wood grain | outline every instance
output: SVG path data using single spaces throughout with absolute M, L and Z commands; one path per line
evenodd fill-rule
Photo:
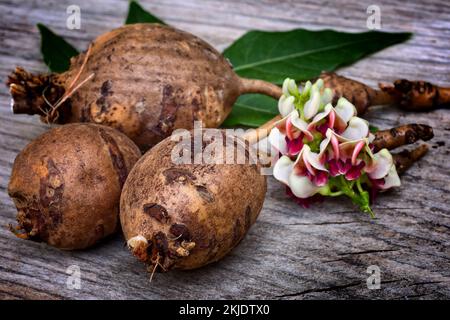
M 0 299 L 7 299 L 128 299 L 240 298 L 283 299 L 360 299 L 450 299 L 450 195 L 450 114 L 448 110 L 437 110 L 430 113 L 411 114 L 394 108 L 375 107 L 366 117 L 381 129 L 412 122 L 430 124 L 435 130 L 429 154 L 404 175 L 402 187 L 382 195 L 374 209 L 378 219 L 372 220 L 343 199 L 334 199 L 304 210 L 285 198 L 283 188 L 271 177 L 263 211 L 245 239 L 228 257 L 218 263 L 196 271 L 157 274 L 151 284 L 143 266 L 131 256 L 123 246 L 123 236 L 117 235 L 86 251 L 68 252 L 60 251 L 38 243 L 17 239 L 4 227 L 15 220 L 15 209 L 6 191 L 12 164 L 17 153 L 33 138 L 48 129 L 38 118 L 11 114 L 9 95 L 6 86 L 0 86 L 0 263 Z M 169 0 L 165 1 L 141 1 L 144 7 L 170 24 L 198 35 L 221 50 L 249 29 L 284 30 L 300 27 L 314 29 L 330 28 L 347 31 L 366 31 L 366 9 L 373 1 L 347 1 L 338 5 L 328 1 L 257 1 L 204 1 Z M 450 5 L 445 1 L 375 1 L 381 7 L 382 31 L 412 31 L 415 35 L 409 42 L 385 50 L 340 71 L 344 75 L 374 85 L 379 81 L 391 81 L 397 78 L 422 79 L 450 86 Z M 57 1 L 34 1 L 0 0 L 0 77 L 3 81 L 16 64 L 37 72 L 46 70 L 39 52 L 39 37 L 35 23 L 43 22 L 81 49 L 85 49 L 89 41 L 98 35 L 122 24 L 127 10 L 127 1 L 107 0 L 96 2 L 85 0 Z M 82 30 L 68 30 L 65 26 L 66 6 L 78 3 L 82 12 Z M 381 290 L 368 290 L 366 268 L 376 264 L 381 270 Z M 81 289 L 69 289 L 67 268 L 73 264 L 81 269 Z

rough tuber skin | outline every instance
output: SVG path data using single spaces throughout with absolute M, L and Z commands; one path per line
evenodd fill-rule
M 135 142 L 142 150 L 146 150 L 171 134 L 174 129 L 181 128 L 192 129 L 194 120 L 202 120 L 205 127 L 218 127 L 226 118 L 239 95 L 252 92 L 267 94 L 278 99 L 281 94 L 281 87 L 262 81 L 240 78 L 234 72 L 231 65 L 222 55 L 206 42 L 190 34 L 171 27 L 157 24 L 134 24 L 124 26 L 102 35 L 95 39 L 87 51 L 72 59 L 70 69 L 61 74 L 33 75 L 18 67 L 10 76 L 7 83 L 13 98 L 13 109 L 14 113 L 38 114 L 42 116 L 43 121 L 57 123 L 90 122 L 111 126 L 123 132 Z M 71 94 L 55 111 L 54 105 L 65 95 Z
M 418 140 L 427 141 L 434 137 L 433 129 L 429 126 L 424 124 L 408 124 L 404 125 L 385 130 L 381 130 L 376 132 L 374 141 L 372 142 L 376 150 L 380 150 L 384 148 L 391 150 L 401 146 L 414 143 L 418 141 Z
M 45 242 L 54 247 L 69 250 L 86 248 L 117 230 L 119 219 L 119 203 L 121 190 L 129 171 L 140 156 L 140 150 L 130 139 L 113 128 L 92 124 L 71 124 L 51 129 L 27 145 L 15 159 L 8 188 L 8 192 L 18 210 L 17 218 L 18 226 L 10 229 L 20 238 Z
M 379 83 L 379 90 L 375 89 L 355 80 L 344 77 L 332 72 L 323 72 L 319 77 L 324 81 L 325 87 L 333 88 L 335 104 L 340 97 L 344 97 L 355 105 L 359 114 L 365 113 L 370 106 L 379 105 L 396 105 L 407 111 L 428 111 L 437 108 L 450 106 L 450 88 L 440 87 L 424 81 L 411 81 L 404 79 L 395 80 L 392 84 Z
M 324 72 L 319 76 L 324 82 L 324 87 L 328 87 L 332 89 L 334 94 L 333 104 L 336 104 L 340 97 L 344 97 L 352 103 L 356 107 L 358 115 L 364 114 L 371 105 L 378 105 L 387 104 L 391 102 L 390 96 L 380 91 L 374 89 L 362 83 L 355 80 L 344 77 L 332 72 Z
M 386 84 L 380 83 L 379 87 L 381 91 L 389 95 L 393 101 L 395 101 L 402 109 L 410 111 L 426 111 L 441 107 L 447 108 L 450 107 L 450 88 L 446 88 L 435 85 L 425 81 L 410 81 L 406 79 L 400 79 L 391 84 Z
M 167 271 L 173 269 L 194 269 L 221 259 L 240 242 L 256 219 L 263 205 L 266 189 L 266 177 L 260 173 L 260 163 L 246 164 L 175 164 L 171 158 L 171 154 L 177 143 L 168 138 L 158 144 L 144 155 L 131 171 L 122 191 L 120 210 L 120 218 L 123 231 L 129 247 L 134 255 L 149 266 L 148 270 Z M 246 160 L 251 157 L 242 140 L 236 140 L 237 154 L 245 154 Z M 213 143 L 213 139 L 209 139 L 203 136 L 202 151 Z M 225 131 L 216 130 L 223 135 L 226 136 Z
M 400 152 L 393 154 L 393 158 L 397 169 L 398 174 L 402 174 L 406 172 L 413 164 L 425 155 L 428 151 L 428 145 L 423 144 L 411 150 L 404 150 Z

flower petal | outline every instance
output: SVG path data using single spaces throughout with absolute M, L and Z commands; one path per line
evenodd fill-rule
M 383 149 L 373 155 L 372 162 L 369 166 L 366 166 L 365 170 L 368 174 L 371 179 L 379 179 L 383 178 L 387 176 L 393 164 L 393 159 L 391 153 L 387 149 Z
M 349 141 L 343 142 L 339 144 L 339 158 L 343 160 L 352 159 L 355 149 L 358 144 L 362 142 L 362 143 L 367 144 L 367 139 L 361 139 L 359 140 Z M 337 137 L 339 141 L 340 140 L 338 135 Z
M 320 159 L 320 155 L 316 153 L 311 151 L 310 147 L 308 145 L 304 145 L 302 150 L 303 152 L 303 158 L 305 162 L 306 165 L 309 164 L 316 169 L 323 171 L 328 171 L 325 166 L 321 163 Z
M 329 115 L 328 124 L 329 127 L 332 128 L 335 126 L 336 118 L 336 112 L 333 110 L 332 110 Z
M 346 99 L 346 98 L 342 97 L 338 100 L 336 107 L 334 108 L 338 116 L 346 123 L 348 123 L 352 117 L 356 116 L 357 112 L 355 106 L 351 103 Z
M 319 150 L 319 155 L 323 155 L 323 154 L 326 150 L 326 149 L 328 146 L 331 140 L 328 137 L 326 138 L 325 139 L 321 141 L 319 148 L 320 152 Z
M 364 162 L 360 162 L 359 164 L 355 166 L 351 166 L 350 170 L 345 174 L 345 178 L 350 181 L 358 179 L 361 175 L 362 168 L 365 166 Z
M 294 109 L 289 115 L 276 122 L 274 126 L 279 129 L 279 131 L 283 134 L 287 136 L 291 139 L 298 137 L 301 133 L 296 129 L 292 123 L 292 118 L 298 117 L 298 111 Z
M 268 138 L 271 145 L 282 154 L 287 154 L 288 150 L 287 149 L 286 137 L 285 135 L 281 133 L 279 129 L 275 127 L 271 131 Z
M 297 155 L 302 149 L 304 145 L 303 142 L 303 135 L 300 135 L 299 137 L 293 140 L 286 139 L 288 154 L 288 155 L 293 156 Z
M 322 94 L 322 98 L 321 101 L 322 105 L 327 105 L 327 104 L 332 102 L 334 94 L 333 95 L 333 90 L 329 88 L 325 88 Z
M 332 159 L 328 161 L 329 167 L 329 171 L 331 176 L 334 177 L 340 174 L 338 167 L 338 164 L 337 164 L 339 160 L 333 159 Z
M 351 140 L 358 140 L 367 137 L 369 132 L 368 122 L 358 117 L 352 117 L 349 122 L 348 126 L 342 134 L 343 137 L 348 139 Z
M 357 158 L 359 154 L 363 148 L 366 144 L 367 143 L 363 140 L 362 140 L 358 142 L 355 147 L 352 154 L 351 161 L 352 165 L 356 165 L 357 163 Z
M 319 92 L 323 87 L 324 83 L 323 79 L 319 78 L 320 79 L 317 79 L 315 83 L 313 85 L 314 89 L 317 89 Z
M 401 182 L 397 172 L 396 169 L 395 165 L 392 165 L 387 175 L 384 180 L 386 182 L 379 188 L 384 189 L 388 189 L 392 187 L 397 187 L 401 185 Z
M 297 137 L 293 135 L 296 133 L 298 133 L 299 132 L 294 132 L 293 127 L 292 120 L 291 122 L 291 117 L 288 117 L 285 124 L 285 129 L 286 135 L 288 139 L 292 140 L 296 138 Z
M 323 112 L 316 114 L 309 125 L 308 126 L 308 130 L 310 130 L 316 126 L 318 122 L 325 118 L 329 115 L 333 108 L 330 102 L 325 107 Z
M 348 159 L 344 161 L 340 160 L 337 160 L 337 164 L 338 168 L 340 174 L 346 174 L 350 169 L 351 171 L 352 167 L 351 161 L 352 160 Z
M 311 132 L 308 130 L 308 126 L 307 122 L 306 122 L 300 118 L 298 112 L 296 111 L 294 112 L 292 112 L 289 118 L 293 126 L 294 126 L 302 132 L 303 132 L 308 140 L 313 140 L 313 136 Z
M 286 117 L 288 115 L 295 109 L 294 100 L 295 102 L 295 97 L 293 96 L 288 96 L 282 95 L 279 100 L 278 103 L 278 107 L 279 111 L 282 116 L 282 117 Z
M 309 94 L 309 93 L 311 89 L 312 85 L 311 81 L 307 81 L 303 87 L 301 91 L 302 96 L 303 95 L 305 95 Z
M 339 144 L 337 137 L 335 135 L 331 135 L 331 142 L 333 150 L 334 158 L 337 159 L 340 157 L 340 153 Z
M 286 156 L 282 156 L 275 164 L 274 166 L 273 173 L 274 178 L 283 183 L 287 185 L 289 185 L 289 177 L 293 172 L 293 167 L 294 163 L 290 158 Z
M 303 198 L 307 198 L 317 193 L 319 189 L 319 187 L 318 187 L 312 183 L 308 177 L 296 175 L 295 173 L 291 173 L 289 177 L 289 186 L 292 192 L 296 197 Z
M 321 100 L 320 92 L 317 90 L 312 90 L 311 97 L 305 104 L 304 107 L 304 111 L 303 109 L 305 119 L 309 120 L 310 119 L 314 117 L 317 113 L 319 109 Z
M 320 187 L 325 186 L 328 182 L 328 175 L 326 172 L 320 171 L 314 176 L 313 181 L 313 182 L 316 186 Z

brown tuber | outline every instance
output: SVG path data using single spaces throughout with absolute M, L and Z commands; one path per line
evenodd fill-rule
M 333 89 L 334 97 L 333 105 L 340 97 L 344 97 L 356 106 L 357 111 L 360 115 L 366 112 L 370 106 L 381 105 L 396 105 L 407 111 L 427 111 L 438 108 L 448 108 L 450 105 L 450 88 L 441 87 L 424 81 L 411 81 L 404 79 L 395 80 L 392 84 L 383 83 L 379 83 L 379 90 L 370 87 L 358 81 L 344 77 L 332 72 L 324 72 L 319 76 L 324 82 L 324 86 Z
M 175 128 L 193 128 L 193 120 L 202 120 L 205 127 L 217 127 L 225 120 L 238 96 L 245 93 L 262 93 L 278 98 L 281 94 L 281 87 L 259 80 L 244 79 L 237 76 L 229 63 L 222 55 L 206 42 L 190 34 L 171 27 L 155 24 L 134 24 L 124 26 L 102 35 L 95 39 L 87 51 L 72 59 L 70 69 L 62 74 L 33 75 L 18 67 L 9 77 L 8 83 L 13 100 L 13 113 L 40 114 L 43 121 L 56 123 L 89 122 L 111 126 L 123 132 L 135 142 L 141 149 L 146 150 L 171 134 Z
M 17 221 L 19 226 L 10 228 L 19 238 L 42 241 L 61 249 L 80 249 L 88 247 L 117 230 L 119 218 L 119 203 L 121 190 L 129 171 L 140 156 L 139 148 L 128 138 L 113 128 L 92 124 L 72 124 L 51 129 L 27 145 L 15 159 L 8 188 L 8 192 L 18 210 Z
M 133 168 L 124 186 L 121 198 L 120 217 L 123 231 L 129 247 L 133 254 L 149 266 L 149 270 L 167 271 L 173 269 L 192 269 L 200 267 L 220 259 L 239 243 L 255 221 L 262 207 L 266 191 L 266 177 L 260 173 L 261 166 L 255 159 L 250 148 L 241 140 L 216 129 L 222 142 L 199 131 L 193 138 L 188 139 L 184 149 L 178 148 L 180 142 L 173 141 L 168 137 L 145 154 Z M 235 159 L 245 159 L 245 161 L 220 164 L 225 152 L 217 151 L 213 157 L 219 164 L 191 163 L 178 163 L 172 159 L 172 153 L 182 150 L 189 153 L 190 160 L 196 159 L 217 143 L 221 146 L 223 141 L 235 152 Z M 204 139 L 197 151 L 192 142 L 200 136 Z
M 435 136 L 432 127 L 424 124 L 417 124 L 413 123 L 396 127 L 389 129 L 377 131 L 375 134 L 375 138 L 372 142 L 376 150 L 380 150 L 384 148 L 391 150 L 404 145 L 412 144 L 420 140 L 425 141 L 431 140 Z

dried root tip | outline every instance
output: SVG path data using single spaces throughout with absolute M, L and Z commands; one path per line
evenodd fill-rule
M 401 108 L 410 111 L 427 111 L 439 107 L 450 106 L 450 88 L 444 88 L 436 86 L 428 82 L 422 81 L 412 81 L 401 79 L 396 81 L 392 84 L 384 84 L 380 83 L 379 86 L 382 91 L 390 95 Z
M 9 88 L 12 99 L 12 109 L 15 114 L 27 114 L 32 115 L 37 114 L 42 116 L 46 115 L 51 106 L 63 95 L 65 90 L 62 85 L 57 83 L 54 75 L 50 74 L 35 75 L 30 73 L 19 67 L 17 67 L 9 76 L 6 84 Z
M 158 232 L 153 237 L 152 243 L 147 250 L 148 254 L 147 261 L 149 265 L 148 270 L 153 274 L 157 271 L 165 272 L 171 269 L 176 264 L 177 260 L 190 256 L 190 252 L 195 246 L 195 242 L 183 240 L 179 237 L 173 239 L 169 239 L 164 232 Z
M 15 227 L 11 224 L 9 224 L 8 227 L 9 230 L 17 237 L 21 239 L 27 240 L 30 238 L 29 234 L 25 231 L 24 231 L 22 227 L 18 226 Z
M 140 235 L 128 239 L 130 240 L 127 241 L 127 245 L 133 254 L 135 256 L 140 260 L 146 262 L 147 262 L 148 258 L 148 250 L 149 244 L 146 238 Z
M 410 151 L 406 150 L 404 150 L 398 153 L 393 155 L 395 165 L 396 165 L 397 172 L 400 174 L 404 173 L 412 164 L 424 156 L 428 151 L 428 146 L 424 144 Z
M 419 140 L 427 141 L 433 138 L 434 136 L 433 130 L 430 126 L 422 124 L 409 124 L 385 130 L 382 130 L 375 133 L 375 139 L 373 142 L 375 150 L 380 150 L 386 148 L 390 150 L 405 145 L 414 143 Z
M 37 241 L 41 241 L 46 239 L 47 234 L 45 228 L 40 222 L 39 218 L 37 218 L 41 216 L 41 212 L 32 208 L 22 208 L 18 209 L 17 218 L 17 226 L 13 227 L 12 225 L 9 225 L 9 230 L 15 235 L 19 238 L 28 240 Z
M 171 269 L 175 265 L 178 260 L 189 256 L 191 251 L 195 246 L 195 242 L 181 239 L 183 238 L 183 234 L 175 238 L 168 238 L 165 232 L 160 231 L 153 235 L 151 239 L 147 240 L 147 238 L 141 235 L 134 236 L 127 241 L 127 245 L 135 257 L 147 264 L 147 268 L 151 275 L 151 280 L 155 272 L 165 272 Z
M 176 247 L 175 251 L 178 256 L 181 257 L 185 257 L 189 256 L 190 252 L 195 246 L 195 242 L 189 242 L 183 241 L 179 247 Z

